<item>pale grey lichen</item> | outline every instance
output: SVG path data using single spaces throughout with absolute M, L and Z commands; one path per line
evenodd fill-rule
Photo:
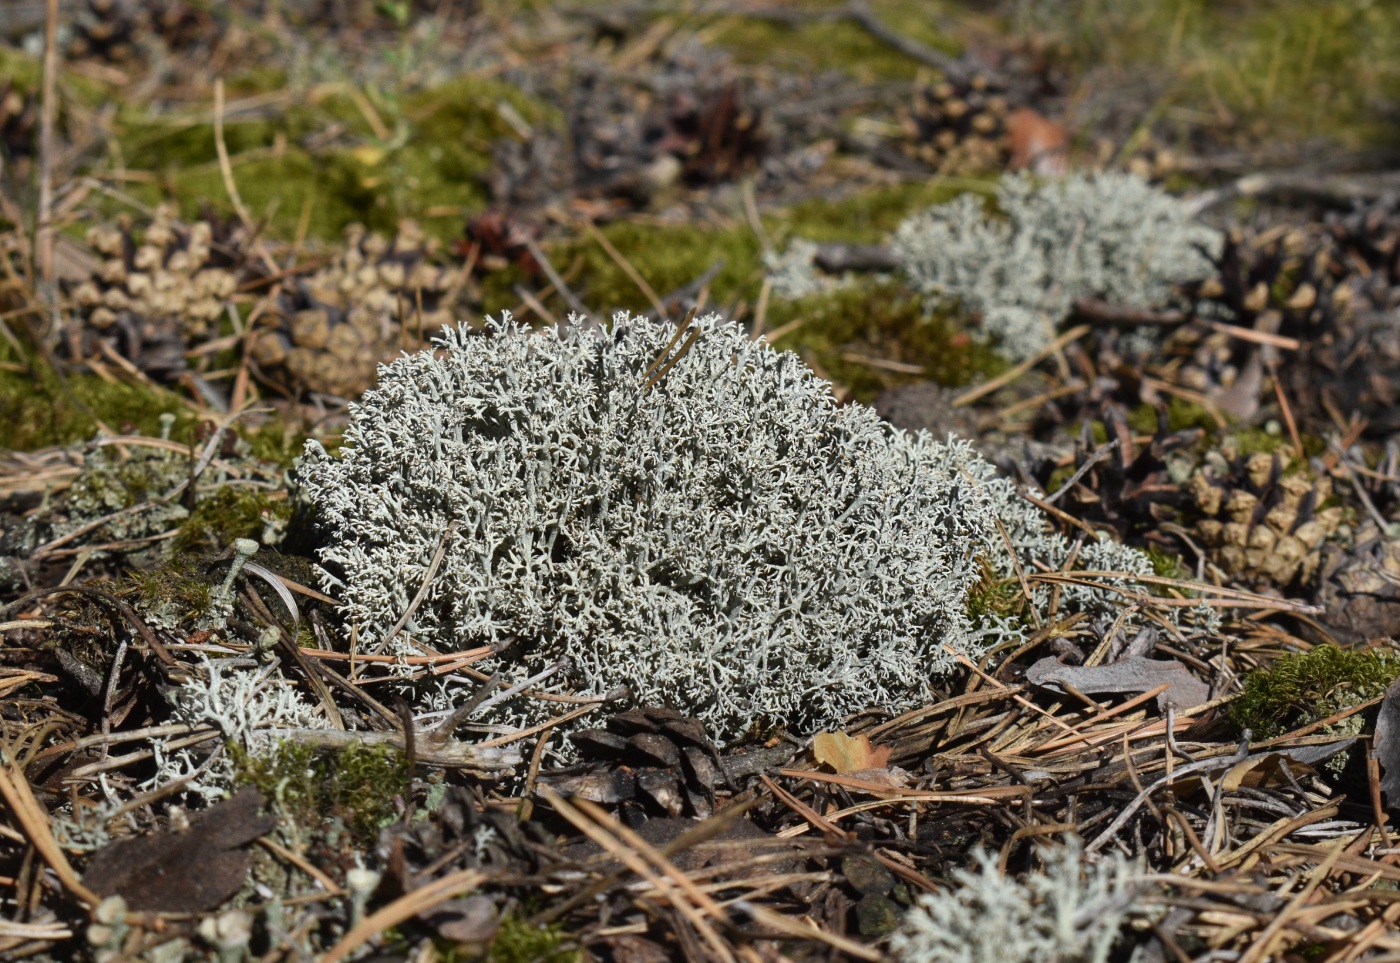
M 293 685 L 274 668 L 243 665 L 205 657 L 200 664 L 202 678 L 173 688 L 166 696 L 172 707 L 172 721 L 197 729 L 211 725 L 220 731 L 223 746 L 233 745 L 252 756 L 262 756 L 274 751 L 278 739 L 268 730 L 294 728 L 320 729 L 328 726 L 316 708 L 304 700 Z M 181 736 L 157 736 L 150 741 L 155 757 L 155 776 L 140 789 L 147 792 L 177 780 L 186 780 L 182 791 L 211 800 L 221 798 L 232 784 L 236 766 L 232 755 L 216 745 L 183 746 Z M 221 753 L 211 760 L 212 751 Z
M 973 853 L 975 867 L 954 869 L 950 888 L 921 896 L 891 939 L 890 949 L 901 963 L 1103 963 L 1113 948 L 1142 888 L 1140 870 L 1120 855 L 1112 855 L 1095 864 L 1081 864 L 1081 845 L 1074 841 L 1041 849 L 1043 871 L 1030 873 L 1021 881 L 1002 875 L 995 854 L 979 850 Z
M 580 326 L 536 334 L 507 319 L 482 331 L 450 330 L 438 351 L 404 357 L 381 370 L 379 383 L 353 409 L 338 458 L 310 444 L 299 475 L 326 529 L 324 585 L 339 597 L 364 649 L 418 655 L 417 643 L 460 650 L 490 643 L 511 647 L 494 662 L 511 683 L 567 658 L 549 686 L 599 695 L 625 685 L 636 699 L 666 702 L 705 720 L 721 739 L 733 739 L 758 722 L 812 731 L 872 705 L 894 712 L 918 706 L 956 659 L 1020 632 L 1017 622 L 968 619 L 968 597 L 987 560 L 1002 577 L 1014 576 L 1013 545 L 1024 574 L 1063 565 L 1071 546 L 962 440 L 942 442 L 892 429 L 863 405 L 838 406 L 827 386 L 790 353 L 779 353 L 714 315 L 696 321 L 690 350 L 671 347 L 672 327 L 621 314 L 610 332 Z M 1078 563 L 1149 572 L 1145 558 L 1119 546 L 1090 545 Z M 440 549 L 441 562 L 402 632 L 392 632 L 421 588 Z M 1061 605 L 1104 603 L 1097 589 L 1063 591 Z
M 58 500 L 53 517 L 53 536 L 67 535 L 101 518 L 111 519 L 94 533 L 93 540 L 103 542 L 150 538 L 176 527 L 188 518 L 189 513 L 181 504 L 164 502 L 159 499 L 189 474 L 188 461 L 166 449 L 136 447 L 125 457 L 118 457 L 116 445 L 94 446 L 84 454 L 82 470 Z M 141 505 L 146 507 L 125 515 L 119 513 Z
M 981 198 L 966 193 L 948 203 L 908 218 L 896 231 L 893 247 L 914 289 L 979 313 L 983 330 L 1013 359 L 1029 358 L 1051 341 L 1077 298 L 1093 297 L 1135 307 L 1163 306 L 1171 299 L 1173 286 L 1204 277 L 1212 270 L 1208 255 L 1219 252 L 1220 233 L 1194 220 L 1188 205 L 1130 173 L 1096 173 L 1043 182 L 1025 174 L 1004 177 L 996 191 L 997 215 L 987 213 Z
M 772 251 L 764 253 L 763 260 L 767 275 L 771 282 L 773 295 L 783 299 L 794 300 L 832 290 L 847 283 L 846 279 L 829 275 L 819 269 L 815 260 L 819 247 L 815 242 L 801 238 L 793 238 L 782 252 Z
M 129 793 L 140 795 L 178 787 L 179 794 L 211 802 L 224 798 L 234 785 L 238 764 L 228 748 L 233 745 L 251 757 L 262 757 L 275 750 L 280 736 L 271 730 L 328 728 L 328 724 L 317 709 L 302 698 L 293 684 L 274 667 L 202 657 L 199 663 L 201 677 L 171 688 L 165 695 L 173 710 L 169 722 L 180 728 L 155 734 L 145 743 L 152 755 L 149 776 L 133 785 L 116 790 L 102 773 L 95 780 L 103 796 L 90 806 L 57 810 L 52 818 L 56 836 L 66 848 L 85 851 L 98 848 L 111 839 L 111 825 L 128 810 Z M 217 739 L 198 739 L 198 730 L 212 726 L 220 732 Z

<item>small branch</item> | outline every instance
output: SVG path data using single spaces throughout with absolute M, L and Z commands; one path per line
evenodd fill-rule
M 541 248 L 532 238 L 526 237 L 525 244 L 531 256 L 545 274 L 554 287 L 556 292 L 564 299 L 572 312 L 585 319 L 589 317 L 588 309 L 563 280 Z
M 402 615 L 384 638 L 382 645 L 387 645 L 403 628 L 426 597 L 432 585 L 432 581 L 446 554 L 448 540 L 456 533 L 461 521 L 454 518 L 448 525 L 441 536 L 420 588 Z
M 812 259 L 816 266 L 827 273 L 836 274 L 852 271 L 875 272 L 892 272 L 898 270 L 901 263 L 887 247 L 880 245 L 830 243 L 819 246 Z
M 474 891 L 487 879 L 485 874 L 474 868 L 452 872 L 402 896 L 363 919 L 346 933 L 322 958 L 323 963 L 339 963 L 383 931 L 435 908 L 445 902 Z
M 968 405 L 1014 381 L 1045 358 L 1062 349 L 1071 342 L 1088 333 L 1092 329 L 1087 325 L 1079 325 L 1066 332 L 1031 357 L 1026 359 L 999 376 L 972 388 L 952 400 L 952 407 L 962 407 Z
M 437 730 L 424 731 L 420 729 L 414 732 L 414 753 L 416 762 L 426 765 L 466 770 L 484 777 L 494 777 L 517 766 L 522 760 L 519 750 L 506 746 L 479 747 L 475 744 L 444 736 Z M 338 750 L 357 744 L 364 746 L 386 746 L 407 754 L 406 735 L 401 731 L 384 731 L 370 732 L 329 729 L 273 728 L 260 731 L 275 738 L 292 740 L 301 745 Z
M 223 126 L 224 104 L 224 92 L 222 76 L 215 79 L 214 92 L 214 117 L 215 143 L 220 169 L 226 190 L 239 217 L 247 230 L 256 233 L 255 226 L 239 194 L 225 142 Z
M 658 320 L 667 320 L 667 312 L 664 304 L 654 290 L 636 268 L 617 249 L 596 226 L 588 218 L 582 218 L 579 222 L 590 236 L 626 274 L 651 303 L 657 312 Z
M 1320 203 L 1346 208 L 1356 201 L 1374 201 L 1400 192 L 1400 172 L 1390 171 L 1373 174 L 1342 174 L 1322 176 L 1312 171 L 1288 171 L 1272 173 L 1258 173 L 1245 176 L 1235 182 L 1234 189 L 1242 196 Z
M 708 288 L 718 274 L 722 271 L 726 264 L 725 259 L 721 257 L 716 259 L 699 277 L 662 297 L 663 304 L 669 307 L 674 305 L 678 311 L 686 301 L 692 302 L 691 306 L 697 310 L 702 309 L 700 302 L 700 297 Z
M 974 70 L 962 60 L 929 47 L 886 26 L 869 8 L 865 0 L 851 0 L 844 13 L 847 18 L 855 22 L 875 38 L 897 50 L 904 55 L 943 72 L 946 77 L 956 80 L 964 80 L 975 72 L 995 83 L 1000 82 L 1001 78 L 985 66 Z
M 36 231 L 36 254 L 40 276 L 46 285 L 53 280 L 54 250 L 52 223 L 55 120 L 57 107 L 56 78 L 58 56 L 56 38 L 58 26 L 58 0 L 47 0 L 45 26 L 39 156 L 39 192 Z
M 1073 310 L 1075 315 L 1087 321 L 1107 325 L 1128 327 L 1146 325 L 1168 326 L 1182 324 L 1186 319 L 1185 314 L 1178 310 L 1161 310 L 1118 304 L 1094 298 L 1081 298 L 1074 301 Z
M 1062 485 L 1055 492 L 1044 499 L 1044 504 L 1051 505 L 1078 483 L 1081 478 L 1099 462 L 1106 458 L 1111 452 L 1119 447 L 1120 442 L 1117 438 L 1096 449 L 1079 469 Z

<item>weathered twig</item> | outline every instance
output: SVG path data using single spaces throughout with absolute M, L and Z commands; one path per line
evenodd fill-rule
M 58 0 L 47 0 L 45 11 L 45 40 L 43 66 L 39 156 L 39 194 L 35 240 L 39 274 L 46 286 L 53 281 L 54 257 L 54 240 L 52 220 L 53 206 L 53 175 L 55 143 L 57 60 Z
M 540 246 L 531 237 L 526 237 L 525 242 L 527 249 L 532 257 L 553 285 L 555 290 L 565 301 L 572 312 L 586 319 L 589 315 L 588 309 L 569 287 L 554 267 Z
M 1150 325 L 1169 326 L 1181 324 L 1187 319 L 1183 311 L 1171 309 L 1155 309 L 1118 304 L 1094 298 L 1079 298 L 1073 304 L 1073 315 L 1085 320 L 1100 324 L 1129 327 Z
M 941 71 L 948 78 L 961 81 L 967 79 L 975 70 L 961 59 L 942 53 L 886 26 L 870 9 L 865 0 L 850 0 L 844 12 L 845 17 L 855 22 L 877 39 L 913 59 Z M 979 65 L 974 72 L 994 83 L 1000 83 L 1001 79 L 997 73 L 984 65 Z
M 519 748 L 507 745 L 483 747 L 442 734 L 441 729 L 425 730 L 419 729 L 414 732 L 416 761 L 425 765 L 464 770 L 484 778 L 498 778 L 523 762 Z M 262 731 L 275 738 L 292 740 L 302 745 L 338 750 L 357 744 L 368 746 L 387 746 L 402 752 L 407 752 L 405 734 L 398 731 L 358 732 L 329 729 L 275 728 Z

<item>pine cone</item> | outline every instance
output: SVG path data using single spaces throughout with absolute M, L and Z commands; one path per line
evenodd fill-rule
M 1340 507 L 1322 507 L 1332 495 L 1331 480 L 1325 475 L 1316 475 L 1303 465 L 1288 475 L 1289 457 L 1281 452 L 1254 454 L 1231 463 L 1219 456 L 1207 459 L 1207 465 L 1193 474 L 1188 483 L 1196 508 L 1203 516 L 1194 527 L 1201 543 L 1210 549 L 1210 559 L 1226 573 L 1246 583 L 1282 591 L 1310 583 L 1319 566 L 1324 541 L 1336 531 L 1344 516 Z
M 35 148 L 38 119 L 38 99 L 31 93 L 27 93 L 15 87 L 13 81 L 6 81 L 0 88 L 0 151 L 8 158 L 33 156 Z
M 66 52 L 68 58 L 76 60 L 93 58 L 112 63 L 123 63 L 133 60 L 137 53 L 135 40 L 142 32 L 145 22 L 141 4 L 130 0 L 84 0 L 71 17 L 71 35 Z
M 1010 147 L 1006 124 L 1009 108 L 1005 93 L 985 77 L 974 76 L 966 80 L 949 80 L 916 88 L 912 102 L 904 118 L 904 127 L 908 138 L 904 146 L 906 153 L 929 165 L 951 171 L 986 170 L 1003 168 L 1009 159 Z
M 417 348 L 454 320 L 451 308 L 463 280 L 461 268 L 436 266 L 432 261 L 435 249 L 412 222 L 404 222 L 392 241 L 356 225 L 346 231 L 347 246 L 333 262 L 284 290 L 279 300 L 280 324 L 260 330 L 251 353 L 265 377 L 284 382 L 289 391 L 306 390 L 344 398 L 355 398 L 375 381 L 377 366 L 406 348 Z
M 569 738 L 581 755 L 594 761 L 540 775 L 540 781 L 564 794 L 575 794 L 599 803 L 620 804 L 633 815 L 652 815 L 709 817 L 714 808 L 714 786 L 727 781 L 721 761 L 701 722 L 666 708 L 646 707 L 611 716 L 603 729 L 587 729 L 570 734 Z
M 1340 641 L 1358 643 L 1380 637 L 1400 637 L 1400 540 L 1393 532 L 1383 533 L 1369 520 L 1349 548 L 1334 544 L 1325 549 L 1318 602 L 1326 607 L 1325 621 Z
M 241 229 L 202 219 L 186 225 L 176 219 L 171 209 L 162 207 L 139 237 L 128 225 L 91 227 L 86 241 L 102 259 L 91 276 L 68 286 L 68 293 L 85 328 L 82 341 L 84 357 L 95 353 L 97 339 L 102 339 L 152 377 L 169 381 L 185 370 L 184 352 L 189 346 L 215 337 L 241 278 Z
M 1284 356 L 1280 376 L 1304 423 L 1331 428 L 1331 414 L 1317 400 L 1324 398 L 1345 415 L 1357 414 L 1366 420 L 1369 434 L 1388 434 L 1400 429 L 1400 334 L 1393 323 L 1394 313 L 1400 306 L 1400 201 L 1380 201 L 1345 214 L 1330 216 L 1325 223 L 1274 227 L 1260 231 L 1234 231 L 1228 236 L 1217 261 L 1218 275 L 1193 287 L 1203 314 L 1219 313 L 1222 307 L 1236 325 L 1267 329 L 1301 341 L 1301 349 Z M 1182 385 L 1199 391 L 1228 385 L 1243 356 L 1241 344 L 1217 335 L 1204 338 L 1181 377 Z

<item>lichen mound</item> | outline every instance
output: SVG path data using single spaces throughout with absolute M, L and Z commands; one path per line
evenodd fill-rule
M 1129 915 L 1152 915 L 1134 903 L 1144 888 L 1141 870 L 1116 853 L 1094 864 L 1081 864 L 1082 844 L 1072 841 L 1041 850 L 1045 870 L 1028 874 L 1022 882 L 1005 876 L 998 870 L 995 852 L 974 851 L 974 867 L 953 870 L 951 886 L 938 893 L 922 894 L 893 937 L 889 946 L 897 963 L 1104 963 L 1110 956 Z
M 516 681 L 565 657 L 569 667 L 550 682 L 598 694 L 626 685 L 636 700 L 666 703 L 704 719 L 723 740 L 770 722 L 810 731 L 870 705 L 896 711 L 917 706 L 958 654 L 973 653 L 1012 630 L 1005 625 L 974 626 L 967 616 L 969 591 L 990 565 L 1003 574 L 1014 572 L 1006 537 L 1055 567 L 1069 547 L 962 442 L 939 443 L 890 428 L 865 406 L 838 406 L 827 386 L 790 353 L 779 353 L 714 315 L 698 320 L 677 340 L 673 327 L 619 314 L 610 330 L 531 331 L 510 321 L 448 331 L 438 350 L 404 357 L 382 369 L 378 385 L 355 406 L 337 458 L 311 443 L 300 474 L 327 530 L 324 583 L 342 599 L 363 648 L 416 655 L 415 642 L 450 650 L 509 643 L 497 666 Z M 438 551 L 442 559 L 403 632 L 390 634 L 422 587 Z M 1104 555 L 1104 568 L 1138 563 Z M 1080 561 L 1101 556 L 1101 546 L 1087 546 Z
M 999 216 L 988 216 L 981 198 L 966 193 L 948 203 L 908 217 L 897 229 L 892 247 L 914 289 L 939 301 L 955 301 L 981 316 L 981 328 L 1007 356 L 1018 360 L 1034 356 L 1048 345 L 1078 298 L 1101 298 L 1127 306 L 1156 307 L 1170 303 L 1174 286 L 1209 276 L 1222 239 L 1218 232 L 1196 221 L 1188 204 L 1130 174 L 1098 173 L 1043 182 L 1026 174 L 1003 178 L 995 192 Z

